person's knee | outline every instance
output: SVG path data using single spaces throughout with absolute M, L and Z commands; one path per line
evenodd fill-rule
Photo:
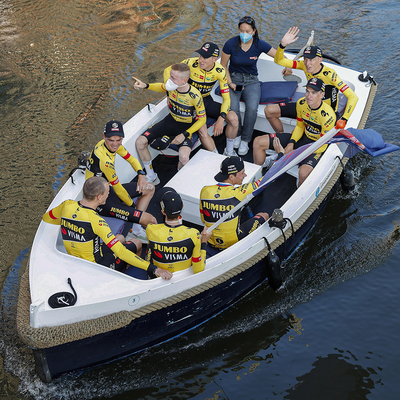
M 264 212 L 260 212 L 256 214 L 264 219 L 264 222 L 268 220 L 269 218 L 269 214 Z
M 146 226 L 149 224 L 157 224 L 157 221 L 155 217 L 151 214 L 147 212 L 142 212 L 142 214 L 139 221 L 140 225 Z
M 198 131 L 199 136 L 202 140 L 203 137 L 203 139 L 207 137 L 208 135 L 209 137 L 208 132 L 208 130 L 206 125 L 203 125 Z
M 267 119 L 272 118 L 276 118 L 280 117 L 280 109 L 278 105 L 274 104 L 269 104 L 271 105 L 267 105 L 264 110 L 264 113 Z
M 300 167 L 299 172 L 299 185 L 305 181 L 305 180 L 309 175 L 312 172 L 313 168 L 307 165 L 304 165 Z
M 141 137 L 140 135 L 136 141 L 136 147 L 138 150 L 142 150 L 146 148 L 148 145 L 148 141 L 145 137 L 141 135 Z
M 148 181 L 144 188 L 142 188 L 142 197 L 147 196 L 153 196 L 155 192 L 155 188 L 154 184 L 153 184 L 149 182 Z
M 264 136 L 259 136 L 255 138 L 254 137 L 253 146 L 253 150 L 264 150 L 262 151 L 269 149 L 269 135 L 262 135 Z
M 179 155 L 179 161 L 180 161 L 182 165 L 186 165 L 189 161 L 190 151 L 189 153 L 185 152 L 180 152 Z
M 237 127 L 239 123 L 238 117 L 236 113 L 235 112 L 231 110 L 232 111 L 229 111 L 226 117 L 226 123 L 232 126 Z

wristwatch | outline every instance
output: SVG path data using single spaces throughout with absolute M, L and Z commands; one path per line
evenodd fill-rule
M 138 175 L 146 175 L 145 171 L 144 171 L 141 169 L 136 171 Z

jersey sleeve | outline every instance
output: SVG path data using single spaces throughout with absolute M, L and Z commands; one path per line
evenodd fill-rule
M 218 76 L 219 85 L 221 90 L 221 95 L 223 100 L 221 105 L 220 112 L 224 112 L 226 114 L 229 112 L 231 103 L 229 91 L 229 87 L 225 68 L 218 64 L 217 68 L 222 70 L 221 71 Z
M 349 119 L 358 101 L 358 97 L 350 87 L 345 83 L 336 75 L 336 81 L 334 82 L 333 83 L 347 99 L 347 103 L 342 118 L 346 119 L 347 120 Z
M 140 162 L 127 151 L 124 146 L 121 145 L 118 149 L 117 152 L 117 154 L 121 156 L 124 159 L 129 162 L 132 167 L 135 171 L 142 169 Z
M 206 247 L 202 246 L 200 233 L 197 231 L 193 234 L 192 239 L 195 245 L 193 252 L 192 257 L 193 272 L 196 273 L 203 271 L 205 269 L 206 251 Z
M 167 90 L 165 88 L 164 83 L 150 83 L 148 89 L 150 90 L 158 92 L 166 92 Z
M 297 115 L 296 119 L 297 121 L 296 126 L 293 131 L 290 140 L 294 140 L 296 142 L 302 137 L 305 129 L 305 124 L 302 118 L 301 109 L 299 105 L 301 100 L 306 100 L 303 98 L 297 101 L 296 105 Z
M 44 222 L 49 223 L 55 225 L 60 225 L 61 223 L 61 218 L 63 209 L 65 204 L 68 200 L 61 203 L 61 204 L 45 213 L 42 218 Z
M 198 90 L 196 96 L 193 96 L 192 104 L 194 105 L 196 111 L 197 117 L 196 121 L 186 130 L 189 134 L 189 138 L 191 139 L 194 132 L 198 131 L 206 122 L 206 115 L 205 108 L 202 96 Z
M 118 257 L 129 264 L 147 271 L 150 264 L 126 248 L 115 236 L 110 229 L 108 225 L 105 220 L 96 213 L 91 218 L 91 222 L 94 233 L 98 235 L 112 252 Z
M 288 59 L 284 57 L 284 49 L 283 49 L 280 44 L 278 47 L 274 58 L 274 62 L 279 65 L 289 68 L 297 69 L 301 69 L 301 66 L 299 62 Z
M 103 158 L 100 161 L 101 165 L 100 166 L 101 170 L 119 198 L 122 201 L 128 206 L 132 206 L 133 202 L 132 198 L 126 190 L 122 185 L 115 171 L 114 163 L 110 162 Z

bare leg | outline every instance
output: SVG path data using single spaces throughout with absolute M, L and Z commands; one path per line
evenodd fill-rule
M 207 127 L 208 126 L 204 125 L 198 130 L 199 137 L 202 145 L 206 150 L 210 151 L 214 151 L 216 147 L 215 144 L 214 140 L 212 138 L 208 133 Z
M 186 146 L 181 146 L 179 149 L 179 155 L 178 170 L 182 168 L 185 164 L 186 165 L 189 160 L 191 149 L 190 147 Z
M 265 107 L 264 112 L 267 119 L 276 133 L 283 133 L 283 127 L 282 123 L 279 118 L 281 117 L 281 112 L 280 108 L 278 104 L 270 104 Z
M 136 147 L 140 158 L 143 162 L 147 162 L 151 161 L 151 157 L 150 153 L 148 149 L 148 142 L 147 138 L 141 135 L 136 141 Z
M 267 135 L 259 136 L 254 139 L 253 144 L 253 155 L 254 163 L 258 165 L 262 165 L 264 163 L 266 156 L 265 150 L 269 149 L 270 141 L 270 137 L 267 133 Z
M 230 139 L 235 139 L 237 135 L 239 124 L 238 118 L 236 113 L 233 110 L 229 111 L 226 117 L 227 127 L 226 125 L 225 133 L 226 137 Z
M 151 199 L 153 196 L 155 192 L 155 186 L 148 182 L 144 188 L 142 188 L 142 193 L 136 205 L 136 209 L 140 210 L 141 211 L 146 211 Z
M 313 167 L 304 164 L 300 167 L 299 172 L 299 180 L 298 187 L 302 186 L 301 185 L 313 170 Z

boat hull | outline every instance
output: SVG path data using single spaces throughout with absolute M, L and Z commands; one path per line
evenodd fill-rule
M 171 306 L 154 311 L 134 320 L 128 325 L 122 328 L 65 344 L 44 349 L 33 349 L 34 353 L 37 373 L 43 381 L 49 382 L 63 374 L 98 365 L 133 354 L 144 349 L 171 339 L 198 326 L 233 304 L 256 287 L 267 280 L 267 269 L 265 259 L 263 259 L 234 277 L 195 296 L 189 298 Z M 333 187 L 319 205 L 302 226 L 295 233 L 294 237 L 288 237 L 285 244 L 281 244 L 275 251 L 280 258 L 287 254 L 291 254 L 305 238 L 323 211 L 333 192 Z

